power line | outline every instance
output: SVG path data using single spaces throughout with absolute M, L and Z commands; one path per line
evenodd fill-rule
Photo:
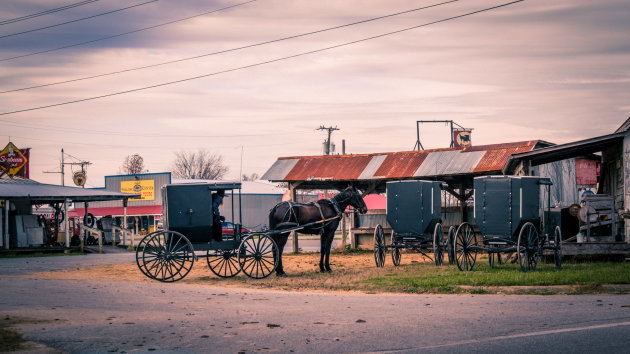
M 118 9 L 98 14 L 82 18 L 61 23 L 53 25 L 43 27 L 29 30 L 2 36 L 0 36 L 0 39 L 33 32 L 41 30 L 60 26 L 85 20 L 122 11 L 133 8 L 149 4 L 159 0 L 151 0 L 144 3 L 142 3 L 123 8 Z
M 4 25 L 13 23 L 46 15 L 76 7 L 88 4 L 99 0 L 87 0 L 52 9 L 41 12 L 20 17 L 8 20 L 0 21 L 0 25 Z
M 254 134 L 228 134 L 206 135 L 201 135 L 197 134 L 193 135 L 163 134 L 151 134 L 134 132 L 130 133 L 126 133 L 117 131 L 110 131 L 89 129 L 71 128 L 67 128 L 50 125 L 40 124 L 36 126 L 11 122 L 4 120 L 0 120 L 0 124 L 4 124 L 14 126 L 31 129 L 35 129 L 51 131 L 59 131 L 74 132 L 86 134 L 100 134 L 98 135 L 106 134 L 116 136 L 147 137 L 154 138 L 154 137 L 167 138 L 228 138 L 247 137 L 270 136 L 285 135 L 285 132 L 278 132 Z M 310 133 L 309 129 L 301 131 L 297 131 L 297 133 Z
M 451 0 L 444 2 L 422 7 L 382 16 L 360 21 L 342 25 L 286 37 L 230 49 L 200 55 L 166 62 L 133 68 L 102 74 L 52 83 L 39 85 L 23 88 L 4 91 L 0 91 L 1 94 L 45 87 L 91 79 L 119 74 L 171 64 L 221 54 L 265 45 L 315 34 L 374 21 L 396 16 L 403 14 L 414 12 L 455 2 L 460 1 L 461 0 Z
M 1 116 L 30 111 L 38 110 L 66 105 L 94 100 L 121 95 L 170 85 L 223 74 L 242 70 L 282 61 L 347 46 L 400 33 L 415 29 L 469 16 L 507 6 L 524 1 L 523 0 L 514 1 L 476 11 L 470 12 L 460 15 L 430 22 L 420 25 L 410 27 L 399 30 L 386 33 L 340 44 L 305 52 L 256 63 L 239 67 L 187 78 L 148 86 L 91 97 L 36 107 L 0 113 Z
M 77 43 L 55 48 L 27 54 L 6 58 L 0 60 L 0 62 L 5 61 L 32 56 L 35 55 L 52 52 L 56 51 L 93 43 L 105 40 L 119 37 L 144 31 L 184 21 L 203 16 L 216 12 L 225 10 L 247 4 L 257 0 L 251 0 L 238 4 L 229 6 L 188 17 L 171 21 L 164 23 L 127 32 L 105 37 L 100 38 L 88 41 Z M 13 92 L 11 91 L 5 91 L 8 92 Z M 98 0 L 91 0 L 96 1 Z

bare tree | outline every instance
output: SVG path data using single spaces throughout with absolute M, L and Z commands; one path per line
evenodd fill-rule
M 121 173 L 133 175 L 134 174 L 138 174 L 148 172 L 148 171 L 144 166 L 144 159 L 138 154 L 134 154 L 132 155 L 128 155 L 125 159 L 120 169 Z
M 171 170 L 175 178 L 200 179 L 220 180 L 228 173 L 229 169 L 223 162 L 223 156 L 215 153 L 211 153 L 201 148 L 198 152 L 183 151 L 175 152 L 175 159 L 171 167 Z
M 256 173 L 252 173 L 249 175 L 243 174 L 242 177 L 242 181 L 254 181 L 260 179 L 260 176 Z

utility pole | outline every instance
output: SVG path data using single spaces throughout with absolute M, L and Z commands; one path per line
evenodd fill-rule
M 325 143 L 326 143 L 325 155 L 330 155 L 331 151 L 331 135 L 333 131 L 338 130 L 340 129 L 335 126 L 336 127 L 324 127 L 322 124 L 322 126 L 316 130 L 327 130 L 328 132 L 328 138 Z
M 43 173 L 57 173 L 61 174 L 61 185 L 65 187 L 65 165 L 76 165 L 81 166 L 81 170 L 85 175 L 85 166 L 91 165 L 91 162 L 87 161 L 75 162 L 65 162 L 64 158 L 66 154 L 64 153 L 64 149 L 61 149 L 61 156 L 60 171 L 43 171 Z M 67 156 L 74 157 L 70 155 L 69 155 Z M 84 188 L 84 184 L 82 187 Z

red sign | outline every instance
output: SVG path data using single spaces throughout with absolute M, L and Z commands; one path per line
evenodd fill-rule
M 454 147 L 458 148 L 461 147 L 467 147 L 472 145 L 471 138 L 471 130 L 460 130 L 454 129 L 453 132 L 453 137 Z
M 0 169 L 6 173 L 11 178 L 16 175 L 19 170 L 25 165 L 27 164 L 28 160 L 22 153 L 13 143 L 9 142 L 5 148 L 0 152 Z
M 576 181 L 577 185 L 596 185 L 598 181 L 598 177 L 600 174 L 600 162 L 593 160 L 576 158 Z

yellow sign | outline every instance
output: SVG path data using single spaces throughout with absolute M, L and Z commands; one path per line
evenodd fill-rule
M 12 142 L 9 142 L 5 148 L 0 152 L 0 167 L 8 176 L 12 178 L 25 165 L 28 161 L 26 157 L 22 153 Z
M 138 199 L 130 199 L 130 201 L 155 200 L 155 193 L 154 180 L 137 180 L 133 181 L 121 181 L 121 192 L 128 193 L 140 194 L 142 198 Z

